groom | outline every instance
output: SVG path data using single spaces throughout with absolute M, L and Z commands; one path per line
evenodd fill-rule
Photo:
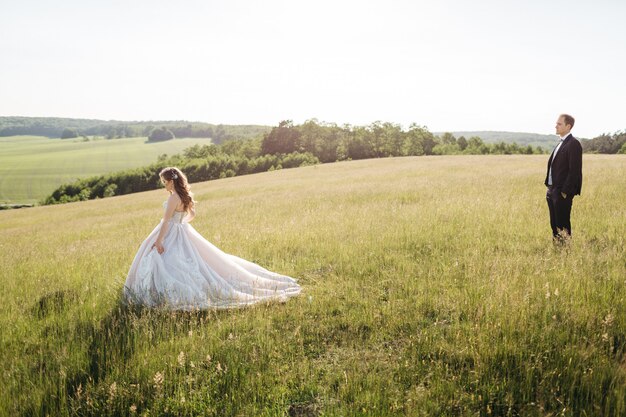
M 561 114 L 558 119 L 556 125 L 556 134 L 560 137 L 560 141 L 556 146 L 551 155 L 548 162 L 545 184 L 548 187 L 546 197 L 549 209 L 553 239 L 557 242 L 562 242 L 571 236 L 570 216 L 573 197 L 581 193 L 582 177 L 582 147 L 580 143 L 570 132 L 574 125 L 575 119 L 567 114 Z

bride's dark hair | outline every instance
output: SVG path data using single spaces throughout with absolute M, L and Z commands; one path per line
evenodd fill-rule
M 193 194 L 190 190 L 190 186 L 184 173 L 179 169 L 175 167 L 166 167 L 160 171 L 159 176 L 162 180 L 173 180 L 174 189 L 181 199 L 184 206 L 184 210 L 188 212 L 194 205 Z

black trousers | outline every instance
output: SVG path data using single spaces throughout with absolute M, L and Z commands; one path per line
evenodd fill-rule
M 571 227 L 570 218 L 573 196 L 568 195 L 565 199 L 563 197 L 558 189 L 552 187 L 548 187 L 546 197 L 550 215 L 550 222 L 554 238 L 559 238 L 559 231 L 563 230 L 567 232 L 567 235 L 571 235 Z

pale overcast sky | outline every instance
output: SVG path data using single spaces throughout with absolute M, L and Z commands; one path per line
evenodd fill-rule
M 568 112 L 578 119 L 573 133 L 585 138 L 626 128 L 626 0 L 517 0 L 380 0 L 251 1 L 235 0 L 174 1 L 146 0 L 0 0 L 0 115 L 43 116 L 129 120 L 186 120 L 231 124 L 275 124 L 287 118 L 299 123 L 311 118 L 341 124 L 368 124 L 377 120 L 395 122 L 407 127 L 412 122 L 427 126 L 431 131 L 494 130 L 552 133 L 558 113 Z

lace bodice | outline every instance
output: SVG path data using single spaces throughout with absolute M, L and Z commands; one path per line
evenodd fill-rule
M 187 214 L 186 210 L 182 212 L 176 211 L 174 211 L 173 215 L 169 221 L 175 223 L 182 223 L 184 218 Z M 164 211 L 166 210 L 167 206 L 167 202 L 166 200 L 163 204 Z
M 187 213 L 185 212 L 179 212 L 175 211 L 171 219 L 170 218 L 170 222 L 181 223 L 183 222 L 183 220 Z

